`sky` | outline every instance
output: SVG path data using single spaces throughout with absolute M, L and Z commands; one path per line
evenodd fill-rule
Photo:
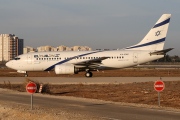
M 49 45 L 56 47 L 62 45 L 70 47 L 78 45 L 83 46 L 90 46 L 93 50 L 98 49 L 119 49 L 127 47 L 136 44 L 144 38 L 147 33 L 160 17 L 163 13 L 168 13 L 172 14 L 169 29 L 166 40 L 165 48 L 175 48 L 167 54 L 172 55 L 180 55 L 180 13 L 180 0 L 112 0 L 0 0 L 0 34 L 14 34 L 20 38 L 24 39 L 24 46 L 30 46 L 35 48 L 39 46 Z

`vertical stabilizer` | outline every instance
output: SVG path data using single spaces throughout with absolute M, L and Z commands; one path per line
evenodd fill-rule
M 142 41 L 135 45 L 125 48 L 127 50 L 161 50 L 163 49 L 166 37 L 169 25 L 171 14 L 163 14 L 153 27 L 151 29 L 148 33 L 143 39 Z

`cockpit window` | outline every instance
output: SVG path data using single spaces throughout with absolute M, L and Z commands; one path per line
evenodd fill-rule
M 15 57 L 14 60 L 20 60 L 20 58 L 19 57 Z

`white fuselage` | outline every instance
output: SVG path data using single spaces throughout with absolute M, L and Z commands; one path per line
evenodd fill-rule
M 128 50 L 118 50 L 114 51 L 74 51 L 54 52 L 39 52 L 29 53 L 18 56 L 18 59 L 9 61 L 6 65 L 11 68 L 20 71 L 48 71 L 52 69 L 57 65 L 66 64 L 76 64 L 76 63 L 85 61 L 95 59 L 102 57 L 110 57 L 101 61 L 101 63 L 97 69 L 113 69 L 122 68 L 139 65 L 140 64 L 155 60 L 163 57 L 163 55 L 152 55 L 148 54 L 152 51 L 146 51 L 132 50 L 134 51 Z M 80 67 L 82 66 L 78 66 L 76 67 Z

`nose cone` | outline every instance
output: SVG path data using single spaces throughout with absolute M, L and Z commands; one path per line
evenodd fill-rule
M 12 68 L 12 61 L 10 61 L 6 63 L 6 65 L 8 68 Z

